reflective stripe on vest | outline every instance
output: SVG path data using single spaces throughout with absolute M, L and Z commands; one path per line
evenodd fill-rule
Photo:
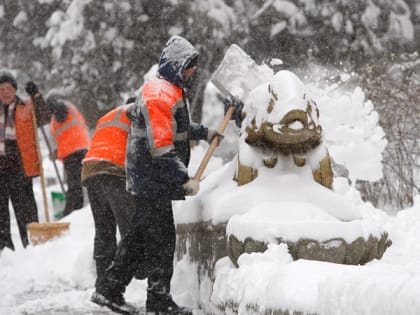
M 56 121 L 55 117 L 52 118 L 50 126 L 52 135 L 54 136 L 57 147 L 57 156 L 61 161 L 76 151 L 88 149 L 90 144 L 90 135 L 83 117 L 72 104 L 65 104 L 68 111 L 68 117 L 62 124 Z
M 101 117 L 98 121 L 95 132 L 93 136 L 91 145 L 82 163 L 93 161 L 107 161 L 121 167 L 125 167 L 125 160 L 127 140 L 128 134 L 130 129 L 131 123 L 126 114 L 128 107 L 126 104 L 125 106 L 120 106 Z
M 118 110 L 114 118 L 114 119 L 111 120 L 103 123 L 97 127 L 97 130 L 107 127 L 112 126 L 123 129 L 125 131 L 128 133 L 130 130 L 130 125 L 128 125 L 124 123 L 120 120 L 123 113 L 123 109 L 119 109 L 121 110 Z
M 166 146 L 158 148 L 150 149 L 150 153 L 153 158 L 161 156 L 169 152 L 174 149 L 174 147 L 173 145 L 169 145 L 167 146 Z
M 131 131 L 134 137 L 141 139 L 143 138 L 147 138 L 147 134 L 146 129 L 142 128 L 140 128 L 132 127 Z M 189 139 L 188 136 L 188 132 L 185 131 L 185 132 L 176 133 L 174 139 L 172 140 L 177 141 L 185 141 Z
M 54 136 L 57 137 L 63 133 L 68 129 L 76 125 L 85 126 L 84 122 L 78 118 L 76 113 L 73 107 L 69 106 L 67 106 L 71 115 L 70 117 L 71 119 L 70 123 L 68 123 L 64 122 L 60 128 L 55 128 L 55 125 L 54 128 Z M 55 119 L 54 117 L 54 123 L 57 124 L 58 124 Z

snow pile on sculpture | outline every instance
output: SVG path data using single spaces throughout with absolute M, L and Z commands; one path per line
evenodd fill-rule
M 369 226 L 355 206 L 337 198 L 337 194 L 309 181 L 302 182 L 302 173 L 311 174 L 316 182 L 331 189 L 333 185 L 333 175 L 330 158 L 324 141 L 316 102 L 311 98 L 304 84 L 292 72 L 283 70 L 276 73 L 271 81 L 256 88 L 249 94 L 243 110 L 244 118 L 242 124 L 236 178 L 238 185 L 249 185 L 259 176 L 272 181 L 271 185 L 265 188 L 265 197 L 258 203 L 254 203 L 245 214 L 232 217 L 227 225 L 229 256 L 235 264 L 243 252 L 264 251 L 269 243 L 286 243 L 293 258 L 313 259 L 348 264 L 363 264 L 375 258 L 380 258 L 390 243 L 386 232 L 377 227 Z M 323 205 L 316 205 L 320 195 L 327 202 Z M 294 209 L 292 214 L 285 210 Z
M 239 155 L 238 183 L 242 185 L 247 183 L 257 176 L 257 170 L 262 164 L 271 169 L 278 163 L 286 164 L 278 159 L 287 157 L 292 159 L 294 164 L 298 166 L 309 164 L 312 168 L 314 179 L 321 184 L 329 188 L 332 186 L 332 173 L 331 164 L 328 153 L 322 140 L 322 128 L 319 122 L 319 111 L 316 104 L 309 96 L 305 90 L 305 86 L 292 72 L 283 70 L 278 72 L 269 83 L 264 84 L 253 90 L 248 97 L 243 111 L 244 119 L 242 126 L 242 136 L 240 140 Z

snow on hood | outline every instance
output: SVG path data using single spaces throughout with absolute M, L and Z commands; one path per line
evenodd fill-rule
M 164 79 L 182 88 L 184 83 L 182 74 L 185 68 L 189 63 L 193 59 L 199 55 L 198 51 L 194 47 L 191 43 L 182 37 L 178 36 L 172 36 L 168 41 L 165 46 L 160 57 L 158 68 L 158 75 Z

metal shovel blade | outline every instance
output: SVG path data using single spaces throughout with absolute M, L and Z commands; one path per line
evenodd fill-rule
M 257 65 L 253 59 L 248 55 L 238 46 L 233 44 L 228 49 L 221 63 L 212 76 L 211 81 L 225 96 L 230 96 L 238 99 L 244 101 L 250 92 L 259 85 L 269 81 L 273 76 L 273 71 L 267 65 Z M 194 177 L 195 180 L 200 180 L 209 161 L 218 145 L 219 139 L 216 137 L 212 142 L 198 168 Z M 223 133 L 228 124 L 231 117 L 235 109 L 232 105 L 226 112 L 223 120 L 217 129 L 219 133 Z
M 273 70 L 265 64 L 259 65 L 244 51 L 237 44 L 232 44 L 227 50 L 223 59 L 219 66 L 213 74 L 211 80 L 212 83 L 226 96 L 230 94 L 240 100 L 245 101 L 249 93 L 256 87 L 271 80 L 273 76 Z

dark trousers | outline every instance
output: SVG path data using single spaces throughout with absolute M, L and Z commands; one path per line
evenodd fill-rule
M 67 177 L 67 190 L 65 196 L 66 201 L 65 206 L 63 213 L 64 215 L 68 215 L 74 210 L 79 209 L 83 207 L 83 190 L 81 181 L 81 177 L 82 161 L 86 153 L 86 150 L 81 150 L 73 153 L 67 157 L 63 161 L 64 167 Z
M 132 223 L 132 219 L 135 211 L 135 203 L 133 195 L 127 192 L 125 188 L 126 183 L 125 178 L 117 176 L 101 174 L 89 178 L 84 181 L 84 184 L 87 189 L 88 195 L 95 225 L 94 252 L 94 258 L 96 263 L 97 277 L 96 285 L 100 285 L 103 281 L 105 270 L 111 263 L 115 255 L 117 246 L 116 235 L 116 225 L 120 231 L 121 239 L 127 232 L 129 227 Z
M 142 265 L 144 276 L 148 278 L 148 297 L 153 294 L 158 295 L 166 295 L 170 293 L 170 282 L 173 272 L 173 261 L 175 248 L 176 236 L 171 201 L 165 198 L 157 199 L 149 199 L 136 196 L 136 212 L 133 219 L 133 224 L 126 235 L 120 242 L 118 246 L 116 255 L 112 263 L 111 267 L 107 270 L 106 275 L 109 285 L 113 285 L 115 290 L 120 290 L 122 293 L 133 277 L 139 264 Z
M 38 222 L 38 218 L 37 207 L 34 196 L 32 184 L 32 178 L 26 177 L 24 173 L 23 169 L 17 168 L 17 170 L 0 171 L 0 250 L 7 246 L 14 251 L 14 246 L 11 235 L 9 205 L 9 199 L 11 200 L 19 230 L 21 240 L 24 247 L 28 246 L 28 236 L 26 228 L 26 225 L 32 222 Z

